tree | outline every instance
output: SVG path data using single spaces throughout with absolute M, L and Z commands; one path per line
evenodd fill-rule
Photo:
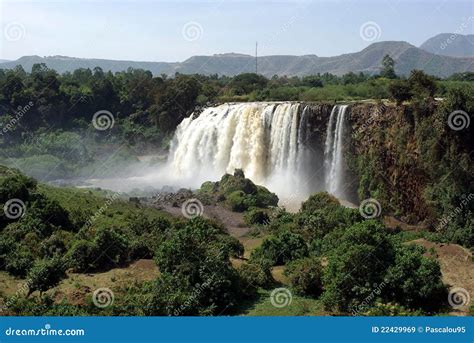
M 268 263 L 271 265 L 282 265 L 290 261 L 307 256 L 308 254 L 308 249 L 305 240 L 301 235 L 285 230 L 283 230 L 275 235 L 267 238 L 263 241 L 262 245 L 253 251 L 251 255 L 251 260 L 260 263 Z
M 339 239 L 338 244 L 328 255 L 328 265 L 323 276 L 324 292 L 322 298 L 325 307 L 329 309 L 335 308 L 342 311 L 346 311 L 359 305 L 370 298 L 373 303 L 376 297 L 369 297 L 376 286 L 382 284 L 386 270 L 394 261 L 394 252 L 393 245 L 383 225 L 373 220 L 368 220 L 356 224 L 345 230 Z
M 383 77 L 391 79 L 395 79 L 397 77 L 395 73 L 394 67 L 395 65 L 395 61 L 388 54 L 383 57 L 382 62 L 382 70 L 380 75 Z
M 412 95 L 412 91 L 410 86 L 408 82 L 405 80 L 393 80 L 395 81 L 391 82 L 388 88 L 389 93 L 392 99 L 395 100 L 397 105 L 401 105 L 404 101 L 411 99 Z
M 437 90 L 437 86 L 435 80 L 432 76 L 426 74 L 420 70 L 413 70 L 410 75 L 408 79 L 412 92 L 414 96 L 421 99 L 426 97 L 433 98 Z
M 50 259 L 37 260 L 32 267 L 27 276 L 28 292 L 27 297 L 35 291 L 39 291 L 41 296 L 41 293 L 57 285 L 65 276 L 65 265 L 62 260 L 58 257 L 54 257 Z
M 161 277 L 156 281 L 153 291 L 153 295 L 148 307 L 148 314 L 157 315 L 207 315 L 222 311 L 228 307 L 236 304 L 242 293 L 240 277 L 229 261 L 230 254 L 235 250 L 228 246 L 227 242 L 220 242 L 222 230 L 211 222 L 200 217 L 196 217 L 181 225 L 177 225 L 170 233 L 170 237 L 159 246 L 155 255 L 155 259 L 161 271 Z
M 237 95 L 247 94 L 253 91 L 262 89 L 266 87 L 268 80 L 264 76 L 253 73 L 244 73 L 236 76 L 231 80 L 230 86 L 233 91 Z
M 425 248 L 415 245 L 399 245 L 396 249 L 395 261 L 388 269 L 385 277 L 386 287 L 383 291 L 385 298 L 390 301 L 394 301 L 410 308 L 422 308 L 426 310 L 435 310 L 441 308 L 446 297 L 446 288 L 443 283 L 440 267 L 436 260 L 424 256 Z
M 292 287 L 299 293 L 303 295 L 318 296 L 322 293 L 323 286 L 322 285 L 322 267 L 319 259 L 313 258 L 303 258 L 289 263 L 284 273 L 289 279 Z

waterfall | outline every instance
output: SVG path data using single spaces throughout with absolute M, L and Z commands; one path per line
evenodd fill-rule
M 280 198 L 290 198 L 300 201 L 313 192 L 323 190 L 323 185 L 318 185 L 312 175 L 319 168 L 309 165 L 315 160 L 313 150 L 306 147 L 308 138 L 310 110 L 307 106 L 295 103 L 241 103 L 239 104 L 228 104 L 207 108 L 196 118 L 191 117 L 184 119 L 177 129 L 170 148 L 169 164 L 174 177 L 184 180 L 187 186 L 199 187 L 202 182 L 209 180 L 218 180 L 225 173 L 233 173 L 236 168 L 242 168 L 245 175 L 256 183 L 264 185 L 278 194 Z
M 326 137 L 324 158 L 325 178 L 325 182 L 326 190 L 337 197 L 344 199 L 346 198 L 346 193 L 344 187 L 344 175 L 343 152 L 344 126 L 347 105 L 336 105 L 331 112 L 327 128 L 327 133 Z

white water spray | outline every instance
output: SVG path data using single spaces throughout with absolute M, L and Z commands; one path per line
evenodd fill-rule
M 325 178 L 326 190 L 330 193 L 339 198 L 346 199 L 346 194 L 344 184 L 343 144 L 346 111 L 348 106 L 346 105 L 336 105 L 332 110 L 327 129 L 327 133 L 325 145 L 325 158 L 324 162 L 325 170 Z
M 226 104 L 206 109 L 196 118 L 186 118 L 178 127 L 170 150 L 169 161 L 172 173 L 190 186 L 199 187 L 201 183 L 207 180 L 218 180 L 225 173 L 233 173 L 236 168 L 243 169 L 245 175 L 256 183 L 264 185 L 284 199 L 302 200 L 314 191 L 321 190 L 322 186 L 310 178 L 310 172 L 308 163 L 311 159 L 312 151 L 305 146 L 308 133 L 309 108 L 295 103 L 242 103 L 240 104 Z

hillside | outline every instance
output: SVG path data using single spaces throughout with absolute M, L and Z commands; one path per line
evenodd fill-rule
M 327 72 L 337 75 L 342 75 L 349 72 L 362 72 L 372 74 L 379 73 L 383 56 L 388 54 L 396 60 L 396 72 L 401 75 L 407 75 L 412 69 L 420 69 L 435 76 L 444 77 L 457 73 L 469 71 L 474 71 L 474 58 L 455 58 L 433 54 L 402 41 L 387 41 L 372 44 L 359 52 L 330 57 L 319 57 L 315 55 L 294 56 L 288 55 L 263 56 L 258 58 L 258 70 L 260 74 L 269 77 L 276 75 L 301 76 Z M 9 69 L 21 64 L 26 71 L 31 70 L 32 65 L 36 63 L 45 63 L 48 67 L 61 73 L 81 68 L 92 68 L 99 66 L 105 71 L 123 71 L 131 68 L 150 70 L 154 75 L 165 74 L 172 75 L 176 72 L 187 74 L 197 73 L 206 75 L 215 74 L 232 76 L 246 72 L 253 72 L 255 68 L 255 57 L 248 55 L 231 53 L 229 54 L 218 54 L 210 56 L 194 56 L 182 62 L 171 63 L 163 62 L 151 62 L 119 61 L 99 59 L 87 59 L 58 56 L 41 57 L 37 56 L 25 56 L 15 61 L 0 63 L 0 68 Z
M 474 34 L 466 35 L 457 34 L 453 33 L 443 33 L 435 36 L 429 39 L 420 45 L 420 49 L 436 54 L 440 55 L 456 57 L 474 57 Z

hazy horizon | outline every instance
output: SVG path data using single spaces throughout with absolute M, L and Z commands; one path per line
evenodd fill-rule
M 82 58 L 160 62 L 179 62 L 196 55 L 212 55 L 232 52 L 253 55 L 255 51 L 255 42 L 259 41 L 259 55 L 305 55 L 332 56 L 359 51 L 373 43 L 383 41 L 405 41 L 415 46 L 440 33 L 474 34 L 474 22 L 468 14 L 474 12 L 474 3 L 470 1 L 356 1 L 352 0 L 328 1 L 291 0 L 287 1 L 186 1 L 180 2 L 143 0 L 137 1 L 120 0 L 116 1 L 6 1 L 0 3 L 0 22 L 2 30 L 0 52 L 0 59 L 14 60 L 26 55 L 53 56 L 57 55 Z

